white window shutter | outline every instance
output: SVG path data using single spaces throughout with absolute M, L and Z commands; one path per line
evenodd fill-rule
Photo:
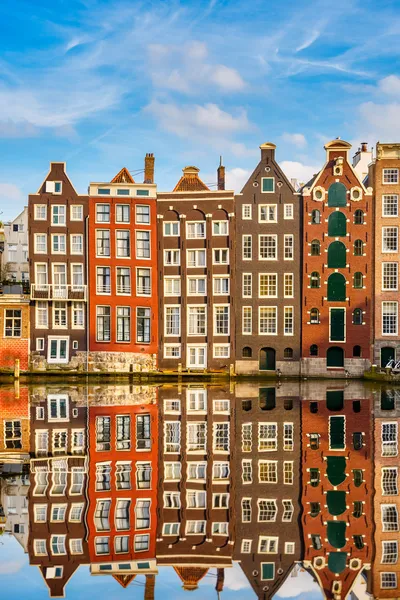
M 46 181 L 46 192 L 49 193 L 54 193 L 55 189 L 55 185 L 54 181 Z

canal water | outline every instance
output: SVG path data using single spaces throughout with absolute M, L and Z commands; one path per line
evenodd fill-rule
M 276 383 L 248 382 L 205 384 L 196 383 L 148 385 L 113 384 L 49 383 L 0 387 L 0 598 L 108 598 L 164 599 L 197 598 L 202 599 L 333 598 L 397 598 L 400 594 L 398 551 L 400 501 L 398 494 L 398 431 L 400 419 L 400 390 L 359 381 L 286 381 Z

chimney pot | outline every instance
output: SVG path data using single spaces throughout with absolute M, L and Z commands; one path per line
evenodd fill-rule
M 154 169 L 155 161 L 154 154 L 152 153 L 146 153 L 145 158 L 144 180 L 144 183 L 154 183 Z
M 361 151 L 363 152 L 367 152 L 368 150 L 368 143 L 366 142 L 362 142 L 361 145 Z

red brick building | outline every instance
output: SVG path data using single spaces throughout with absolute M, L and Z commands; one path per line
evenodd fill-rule
M 30 326 L 30 310 L 29 306 L 30 302 L 29 295 L 24 295 L 22 286 L 16 285 L 6 286 L 0 299 L 0 370 L 13 370 L 16 358 L 20 360 L 20 366 L 21 370 L 28 370 L 29 366 Z
M 96 393 L 89 407 L 89 480 L 87 493 L 89 506 L 87 516 L 89 555 L 92 575 L 112 575 L 124 588 L 139 574 L 146 575 L 146 584 L 149 594 L 154 588 L 154 577 L 157 572 L 155 554 L 157 515 L 157 491 L 158 471 L 157 467 L 158 435 L 156 392 L 152 389 L 139 388 L 135 394 L 127 385 L 125 395 L 121 386 L 111 394 L 109 389 L 105 394 Z
M 156 187 L 154 183 L 154 156 L 148 153 L 145 160 L 145 175 L 143 184 L 136 183 L 126 168 L 122 169 L 110 183 L 90 183 L 89 220 L 89 277 L 90 293 L 89 304 L 90 349 L 89 368 L 121 371 L 154 369 L 156 365 L 156 356 L 158 345 L 157 288 L 156 202 Z
M 331 382 L 326 384 L 325 397 L 323 397 L 322 382 L 316 387 L 311 384 L 302 385 L 302 502 L 303 510 L 302 519 L 304 546 L 304 565 L 317 580 L 326 599 L 346 600 L 358 576 L 363 569 L 370 569 L 373 556 L 373 520 L 372 516 L 373 496 L 373 440 L 372 403 L 369 392 L 354 382 L 346 386 Z
M 371 356 L 373 313 L 372 295 L 373 289 L 372 272 L 373 244 L 373 201 L 372 190 L 365 187 L 349 161 L 350 143 L 337 139 L 326 144 L 326 162 L 322 169 L 303 189 L 303 297 L 302 320 L 302 372 L 306 375 L 343 376 L 345 371 L 351 376 L 360 376 L 369 365 Z

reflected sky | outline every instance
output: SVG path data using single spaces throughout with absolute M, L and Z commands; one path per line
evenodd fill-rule
M 82 598 L 93 592 L 100 598 L 188 598 L 295 598 L 395 597 L 398 592 L 398 429 L 400 393 L 353 381 L 294 382 L 270 383 L 135 385 L 74 385 L 49 384 L 0 388 L 0 530 L 0 598 L 12 586 L 15 597 L 43 598 L 52 597 Z

